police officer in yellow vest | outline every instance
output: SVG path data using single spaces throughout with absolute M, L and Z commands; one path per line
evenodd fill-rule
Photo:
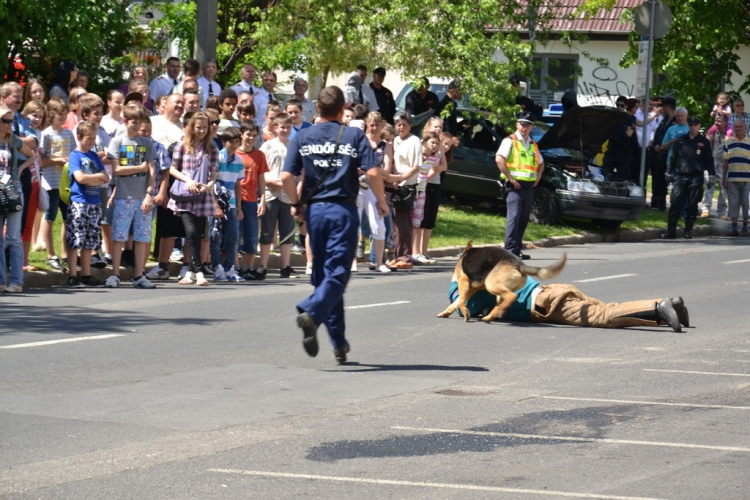
M 495 157 L 497 165 L 503 177 L 507 180 L 506 187 L 507 220 L 505 236 L 505 248 L 515 255 L 524 260 L 530 259 L 528 255 L 522 253 L 523 236 L 529 220 L 532 209 L 533 197 L 533 188 L 537 186 L 542 176 L 544 168 L 543 159 L 536 144 L 529 136 L 537 117 L 531 111 L 523 111 L 518 116 L 516 124 L 517 131 L 503 140 Z

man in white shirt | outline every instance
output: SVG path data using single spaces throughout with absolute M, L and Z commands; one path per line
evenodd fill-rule
M 302 78 L 295 79 L 293 87 L 294 91 L 294 96 L 288 100 L 296 99 L 300 103 L 302 110 L 302 121 L 312 123 L 313 119 L 317 113 L 316 112 L 315 104 L 311 100 L 306 98 L 305 95 L 308 89 L 308 82 Z M 284 103 L 284 107 L 286 107 L 286 103 Z
M 662 119 L 660 112 L 661 108 L 661 100 L 658 98 L 649 99 L 648 109 L 649 115 L 649 121 L 646 126 L 647 138 L 646 144 L 649 144 L 653 140 L 654 134 Z M 639 106 L 636 111 L 635 115 L 636 121 L 636 132 L 639 146 L 642 146 L 642 139 L 643 129 L 642 125 L 643 121 L 643 115 L 642 108 Z
M 202 108 L 205 109 L 207 99 L 214 96 L 218 97 L 221 92 L 222 88 L 214 79 L 218 71 L 218 67 L 216 61 L 212 59 L 207 59 L 203 62 L 202 69 L 202 74 L 204 75 L 197 80 L 202 92 Z
M 241 72 L 242 80 L 233 86 L 231 87 L 238 95 L 244 91 L 250 92 L 254 96 L 260 92 L 260 89 L 254 85 L 255 79 L 257 75 L 257 71 L 254 65 L 250 64 L 246 64 L 242 67 Z
M 379 111 L 379 107 L 376 96 L 370 86 L 365 83 L 368 75 L 367 68 L 363 65 L 359 65 L 356 69 L 357 73 L 361 75 L 362 85 L 361 90 L 364 97 L 365 101 L 369 101 L 367 104 L 369 111 Z
M 166 94 L 175 93 L 184 94 L 184 90 L 190 88 L 194 88 L 197 90 L 202 104 L 203 100 L 203 91 L 197 83 L 197 81 L 200 77 L 201 71 L 200 72 L 201 67 L 199 62 L 194 59 L 187 59 L 183 65 L 183 79 Z M 187 84 L 191 82 L 189 86 Z
M 265 71 L 262 76 L 262 86 L 254 97 L 254 103 L 256 110 L 256 121 L 262 130 L 265 125 L 265 117 L 269 101 L 279 101 L 273 94 L 277 81 L 277 77 L 275 73 L 270 71 Z
M 163 115 L 157 115 L 150 117 L 152 124 L 152 139 L 160 143 L 167 149 L 174 143 L 182 139 L 184 134 L 182 124 L 180 120 L 184 111 L 184 97 L 180 94 L 175 93 L 168 96 L 165 106 L 165 110 Z
M 180 63 L 179 59 L 176 57 L 171 57 L 167 59 L 166 68 L 166 73 L 155 78 L 149 85 L 149 92 L 151 97 L 155 102 L 163 95 L 170 95 L 171 89 L 179 83 Z

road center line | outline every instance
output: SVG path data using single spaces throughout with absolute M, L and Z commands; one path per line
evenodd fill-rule
M 344 308 L 347 310 L 360 309 L 367 308 L 387 306 L 394 305 L 398 305 L 412 303 L 409 301 L 397 301 L 393 302 L 383 303 L 370 304 L 354 306 L 348 306 Z
M 560 396 L 539 396 L 540 399 L 563 400 L 589 402 L 602 402 L 607 403 L 630 404 L 666 406 L 687 407 L 694 408 L 725 409 L 750 410 L 750 406 L 711 405 L 707 404 L 674 403 L 650 401 L 625 400 L 588 398 L 564 397 Z
M 122 334 L 106 334 L 108 335 L 95 336 L 91 336 L 72 338 L 44 341 L 29 343 L 6 345 L 0 346 L 0 349 L 11 349 L 42 346 L 56 344 L 92 340 L 99 340 L 111 338 L 125 336 Z
M 388 485 L 425 487 L 432 488 L 462 490 L 485 491 L 509 493 L 579 498 L 591 498 L 611 500 L 660 500 L 653 498 L 609 495 L 589 493 L 582 493 L 547 490 L 541 490 L 474 485 L 468 484 L 444 483 L 363 478 L 290 473 L 229 469 L 207 469 L 208 472 L 254 476 L 299 479 L 308 479 L 328 481 Z
M 728 264 L 745 263 L 750 262 L 750 259 L 741 259 L 743 260 L 739 260 L 729 261 L 723 262 L 723 264 Z
M 688 443 L 660 442 L 603 438 L 568 436 L 542 435 L 515 433 L 510 433 L 483 431 L 472 431 L 432 428 L 424 428 L 397 426 L 393 426 L 392 429 L 439 433 L 473 435 L 503 437 L 508 437 L 522 439 L 567 441 L 574 442 L 619 444 L 652 446 L 674 448 L 702 449 L 722 451 L 727 451 L 750 452 L 750 448 L 724 446 L 704 445 Z
M 603 276 L 605 277 L 594 278 L 582 280 L 577 280 L 573 282 L 583 283 L 594 282 L 621 278 L 637 276 L 637 274 L 619 274 L 621 275 Z
M 643 371 L 653 372 L 674 373 L 694 374 L 707 375 L 725 376 L 746 377 L 750 377 L 750 374 L 733 373 L 713 372 L 691 371 L 679 370 L 657 369 L 643 369 Z

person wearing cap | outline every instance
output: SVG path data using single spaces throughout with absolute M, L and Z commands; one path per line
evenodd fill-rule
M 710 175 L 715 175 L 711 145 L 707 138 L 700 133 L 701 119 L 694 115 L 687 119 L 688 132 L 674 139 L 671 149 L 666 174 L 667 180 L 673 182 L 670 207 L 668 213 L 668 224 L 667 233 L 661 236 L 665 239 L 674 239 L 676 235 L 676 228 L 682 210 L 686 208 L 684 239 L 692 239 L 692 231 L 695 220 L 698 215 L 698 205 L 701 201 L 703 193 L 704 170 Z
M 537 118 L 531 111 L 523 111 L 518 115 L 515 133 L 503 139 L 495 157 L 497 165 L 502 175 L 506 180 L 506 190 L 507 219 L 505 235 L 505 249 L 524 260 L 531 258 L 527 255 L 522 253 L 523 236 L 531 214 L 533 199 L 533 188 L 537 186 L 542 176 L 544 169 L 543 159 L 536 143 L 531 139 L 530 133 Z
M 394 121 L 393 118 L 396 112 L 396 106 L 393 94 L 389 89 L 383 86 L 383 82 L 386 75 L 386 69 L 379 67 L 373 71 L 372 81 L 369 86 L 373 93 L 377 102 L 381 115 L 389 124 L 394 125 Z
M 534 113 L 538 116 L 541 116 L 543 112 L 542 106 L 537 105 L 533 100 L 522 93 L 522 89 L 520 85 L 520 79 L 516 76 L 512 76 L 508 81 L 517 93 L 515 103 L 520 107 L 522 111 L 529 111 Z
M 439 103 L 435 111 L 436 115 L 444 119 L 445 130 L 455 137 L 459 135 L 457 117 L 454 112 L 458 108 L 458 103 L 462 96 L 458 80 L 454 79 L 448 84 L 448 90 L 443 98 Z M 444 109 L 446 112 L 446 116 L 442 116 Z

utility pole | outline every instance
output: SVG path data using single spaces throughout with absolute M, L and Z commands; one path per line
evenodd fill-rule
M 218 0 L 196 0 L 197 9 L 196 12 L 196 25 L 193 58 L 197 60 L 202 64 L 206 59 L 216 59 L 217 32 L 218 16 Z

